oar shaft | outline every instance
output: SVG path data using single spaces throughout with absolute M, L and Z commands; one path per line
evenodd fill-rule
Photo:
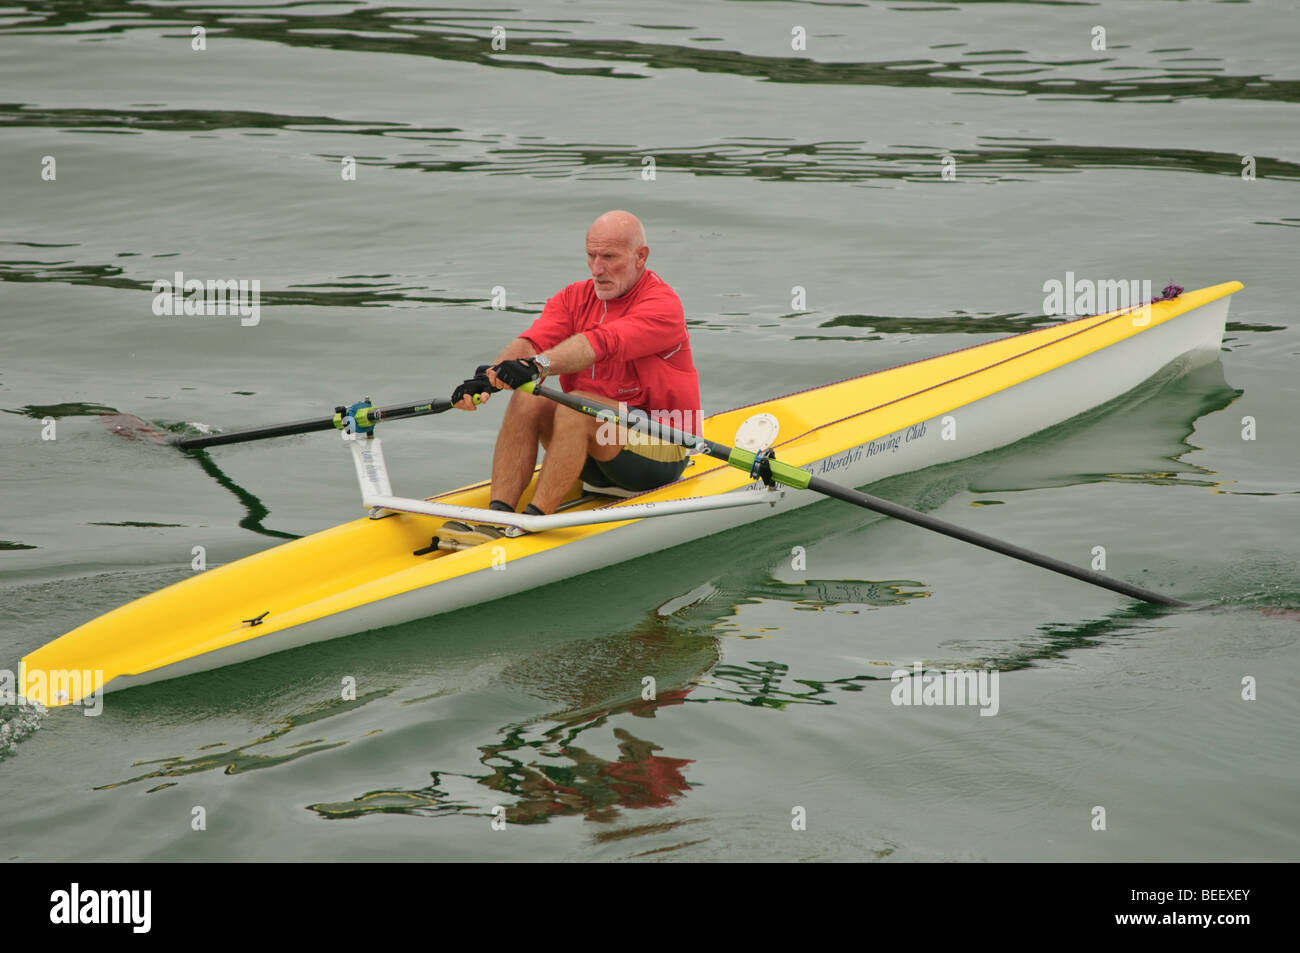
M 204 436 L 179 438 L 172 441 L 174 445 L 182 449 L 196 449 L 235 443 L 247 442 L 339 428 L 337 414 L 329 417 L 311 419 Z M 444 412 L 453 406 L 448 400 L 433 399 L 379 408 L 370 408 L 369 417 L 372 421 L 401 419 Z
M 334 427 L 333 417 L 320 419 L 306 420 L 231 432 L 194 437 L 181 437 L 170 441 L 176 446 L 182 449 L 196 449 L 227 444 L 253 441 L 331 429 Z
M 643 411 L 634 408 L 628 409 L 621 415 L 619 410 L 608 405 L 553 389 L 534 381 L 517 389 L 545 397 L 557 403 L 597 419 L 621 424 L 631 429 L 652 435 L 665 442 L 679 444 L 730 463 L 730 455 L 736 452 L 732 448 L 651 420 Z
M 814 491 L 984 548 L 1112 591 L 1155 604 L 1185 608 L 1189 604 L 1156 592 L 1032 551 L 1020 546 L 953 524 L 875 496 L 812 477 L 808 487 Z

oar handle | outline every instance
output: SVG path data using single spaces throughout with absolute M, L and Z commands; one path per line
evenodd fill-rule
M 182 449 L 196 449 L 334 429 L 343 429 L 343 416 L 337 412 L 329 417 L 311 419 L 204 436 L 175 438 L 171 443 Z M 440 413 L 450 409 L 453 405 L 448 401 L 440 398 L 368 409 L 369 421 L 394 420 Z

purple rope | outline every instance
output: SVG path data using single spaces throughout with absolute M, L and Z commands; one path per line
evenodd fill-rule
M 1183 293 L 1184 288 L 1171 282 L 1162 291 L 1160 295 L 1153 297 L 1150 301 L 1146 301 L 1132 305 L 1128 308 L 1116 314 L 1130 313 L 1143 307 L 1147 304 L 1152 304 L 1164 301 L 1174 300 Z M 1096 313 L 1087 317 L 1096 317 L 1104 313 Z

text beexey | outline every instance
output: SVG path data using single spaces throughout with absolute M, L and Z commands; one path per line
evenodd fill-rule
M 1214 901 L 1231 901 L 1246 902 L 1252 889 L 1244 888 L 1225 888 L 1196 890 L 1186 888 L 1175 890 L 1161 890 L 1153 891 L 1131 890 L 1131 900 L 1136 901 L 1154 902 L 1160 904 L 1177 899 L 1183 901 L 1199 900 L 1203 902 Z

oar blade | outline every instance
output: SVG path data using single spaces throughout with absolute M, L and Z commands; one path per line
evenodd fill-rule
M 98 420 L 110 434 L 127 440 L 160 444 L 167 444 L 173 442 L 174 436 L 160 430 L 151 423 L 135 415 L 122 413 L 108 413 L 98 415 Z

